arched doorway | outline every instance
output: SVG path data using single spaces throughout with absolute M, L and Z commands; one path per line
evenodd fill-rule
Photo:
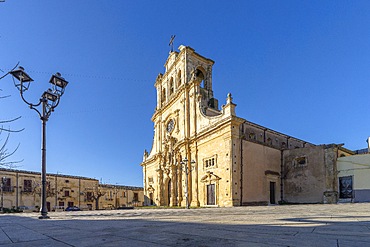
M 150 204 L 148 205 L 154 205 L 153 194 L 154 193 L 149 193 L 149 202 Z
M 169 179 L 168 181 L 167 190 L 168 188 L 167 192 L 168 198 L 167 205 L 170 206 L 171 198 L 171 179 Z

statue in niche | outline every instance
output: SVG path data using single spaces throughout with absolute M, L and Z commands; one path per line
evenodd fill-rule
M 158 156 L 159 164 L 159 169 L 161 166 L 163 161 L 163 157 L 161 153 L 158 153 L 157 158 Z
M 182 156 L 180 152 L 177 152 L 176 161 L 176 162 L 178 165 L 181 164 L 182 160 Z

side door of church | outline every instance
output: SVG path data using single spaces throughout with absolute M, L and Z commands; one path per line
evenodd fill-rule
M 276 204 L 275 196 L 276 184 L 275 182 L 270 182 L 270 204 Z
M 207 186 L 207 205 L 215 205 L 215 184 L 210 184 L 208 185 Z

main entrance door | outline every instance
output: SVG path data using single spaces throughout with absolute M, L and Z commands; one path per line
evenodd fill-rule
M 153 205 L 154 203 L 153 197 L 153 193 L 149 193 L 150 205 Z
M 208 185 L 207 186 L 207 205 L 215 205 L 215 184 L 210 184 Z

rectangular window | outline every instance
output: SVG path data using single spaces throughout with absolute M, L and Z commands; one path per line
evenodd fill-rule
M 134 193 L 133 196 L 133 201 L 137 202 L 138 200 L 139 202 L 138 193 Z
M 89 201 L 93 201 L 93 196 L 92 192 L 87 192 L 86 195 L 86 200 Z
M 32 192 L 32 180 L 24 180 L 23 187 L 23 191 L 26 192 Z
M 203 159 L 203 169 L 206 170 L 214 168 L 218 167 L 217 166 L 217 155 L 214 155 L 208 158 Z
M 3 179 L 2 177 L 3 187 L 3 191 L 6 192 L 12 192 L 11 182 L 11 178 L 8 178 L 4 177 Z
M 70 192 L 71 191 L 68 190 L 64 191 L 64 195 L 65 197 L 69 197 L 70 196 Z
M 295 158 L 294 163 L 294 167 L 300 167 L 307 166 L 307 157 L 303 156 L 304 157 L 299 157 Z

